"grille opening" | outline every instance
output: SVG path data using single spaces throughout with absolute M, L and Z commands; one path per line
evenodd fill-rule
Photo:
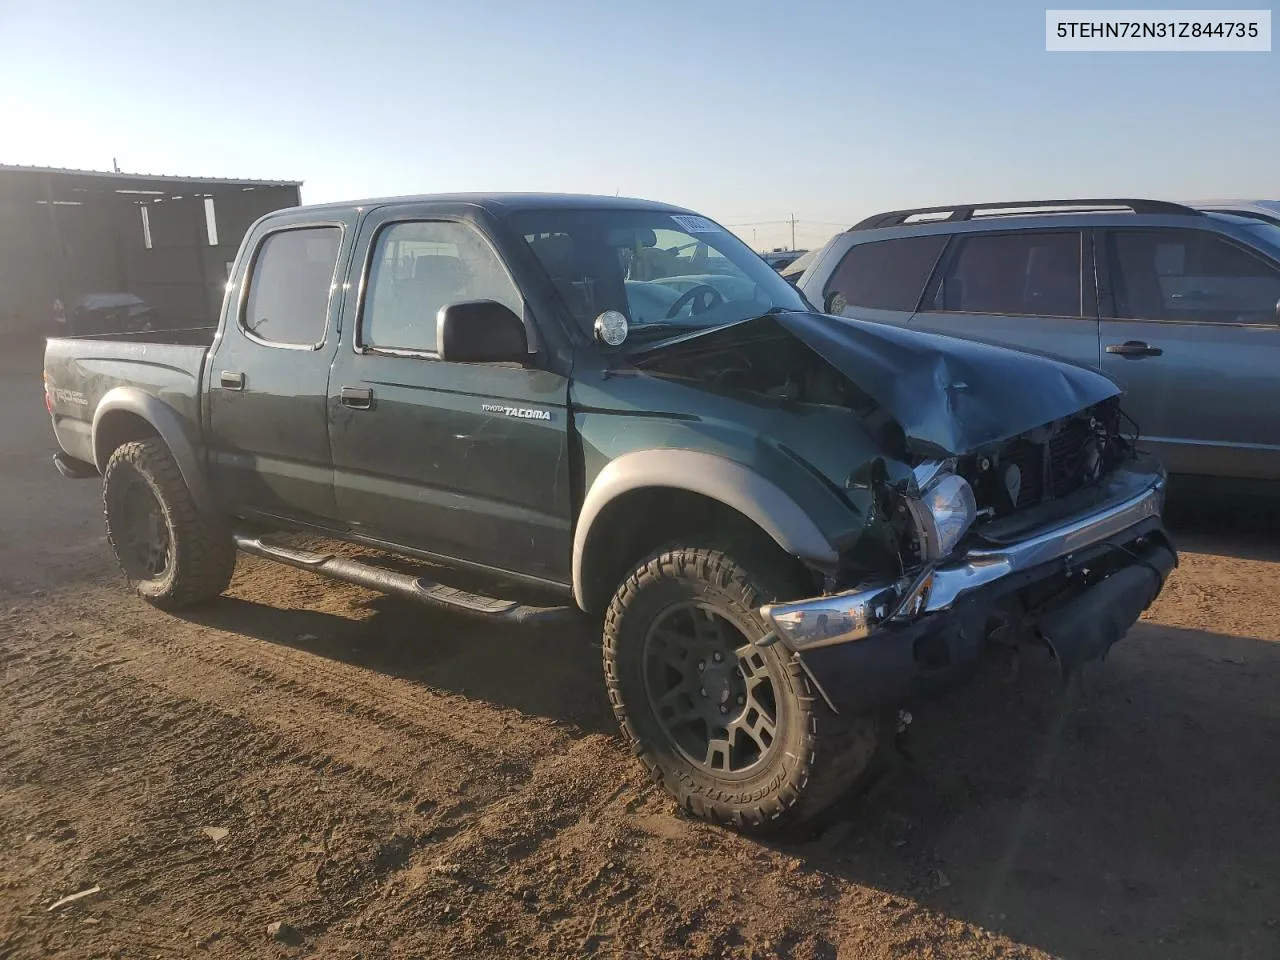
M 971 458 L 961 469 L 974 488 L 979 510 L 998 517 L 1070 494 L 1098 480 L 1103 473 L 1114 433 L 1108 422 L 1086 414 L 1033 432 L 1006 442 L 994 451 Z

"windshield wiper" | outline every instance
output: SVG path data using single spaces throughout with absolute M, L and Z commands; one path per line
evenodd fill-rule
M 772 315 L 799 312 L 794 308 L 775 306 L 760 314 L 740 320 L 733 320 L 710 324 L 703 324 L 680 321 L 659 321 L 633 325 L 629 331 L 629 340 L 642 341 L 646 342 L 653 338 L 646 335 L 651 331 L 656 334 L 675 336 L 682 333 L 703 332 Z
M 630 327 L 628 337 L 633 338 L 643 335 L 650 331 L 665 333 L 687 332 L 711 329 L 714 325 L 674 321 L 659 321 L 634 325 Z

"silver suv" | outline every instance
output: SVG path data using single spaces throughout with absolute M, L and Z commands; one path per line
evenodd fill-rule
M 994 203 L 894 211 L 870 217 L 829 241 L 796 284 L 823 311 L 993 343 L 1063 359 L 1107 374 L 1127 392 L 1124 409 L 1172 473 L 1280 480 L 1280 226 L 1252 217 L 1151 200 L 1111 199 Z

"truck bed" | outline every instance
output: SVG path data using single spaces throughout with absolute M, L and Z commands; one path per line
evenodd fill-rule
M 44 367 L 46 391 L 55 434 L 64 452 L 74 459 L 98 466 L 93 453 L 92 426 L 94 417 L 105 397 L 110 401 L 103 411 L 129 396 L 136 401 L 141 394 L 159 401 L 173 413 L 184 432 L 198 448 L 200 435 L 200 399 L 204 360 L 214 330 L 202 328 L 144 333 L 117 333 L 78 338 L 49 338 L 46 345 Z
M 114 332 L 63 337 L 50 337 L 49 340 L 72 341 L 162 344 L 180 344 L 210 346 L 218 328 L 211 326 L 207 327 L 189 327 L 141 332 L 133 331 Z

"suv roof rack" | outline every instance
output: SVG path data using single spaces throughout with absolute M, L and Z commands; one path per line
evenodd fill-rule
M 1101 199 L 1070 199 L 981 203 L 905 209 L 876 214 L 854 225 L 849 231 L 901 225 L 911 218 L 917 216 L 948 214 L 925 222 L 951 222 L 972 220 L 976 211 L 991 210 L 1016 210 L 1043 208 L 1048 212 L 1066 212 L 1071 209 L 1105 210 L 1110 209 L 1128 209 L 1137 214 L 1163 214 L 1201 216 L 1202 212 L 1185 205 L 1172 202 L 1132 198 L 1105 198 Z

